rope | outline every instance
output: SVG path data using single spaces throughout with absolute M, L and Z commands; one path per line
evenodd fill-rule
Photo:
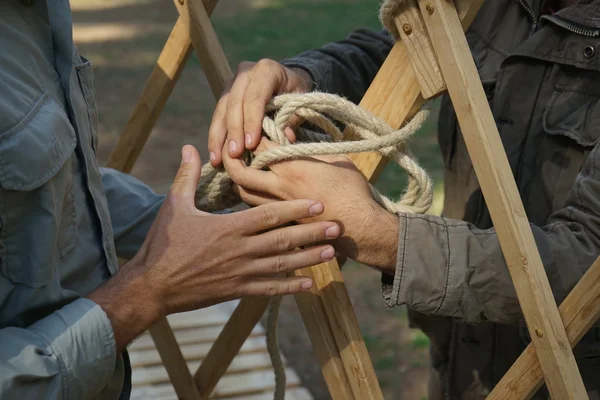
M 393 37 L 396 41 L 400 40 L 400 35 L 397 27 L 395 23 L 395 17 L 405 1 L 406 0 L 384 0 L 380 8 L 379 13 L 379 18 L 381 22 L 386 29 Z
M 377 151 L 395 162 L 408 173 L 408 186 L 399 200 L 394 202 L 383 195 L 371 185 L 371 192 L 375 200 L 383 207 L 393 213 L 399 212 L 424 213 L 430 207 L 433 196 L 433 188 L 431 180 L 426 172 L 416 161 L 406 145 L 407 140 L 422 126 L 429 114 L 429 107 L 423 107 L 405 126 L 398 130 L 393 129 L 382 120 L 355 104 L 339 96 L 317 92 L 302 94 L 285 94 L 274 97 L 267 107 L 267 113 L 274 113 L 273 117 L 265 116 L 263 120 L 263 133 L 272 141 L 282 146 L 255 155 L 246 155 L 245 162 L 254 168 L 261 169 L 277 162 L 318 155 L 344 154 Z M 224 168 L 216 169 L 209 164 L 205 164 L 202 169 L 201 179 L 196 192 L 196 206 L 201 210 L 212 212 L 237 205 L 241 202 L 232 189 L 232 182 Z M 274 400 L 283 400 L 285 395 L 286 376 L 278 345 L 277 326 L 281 297 L 271 298 L 268 309 L 267 330 L 267 346 L 275 374 L 276 386 Z M 290 117 L 295 114 L 319 129 L 324 133 L 301 128 L 296 129 L 298 144 L 291 145 L 283 132 Z M 344 141 L 344 135 L 336 122 L 343 124 L 351 131 L 350 136 L 359 140 Z

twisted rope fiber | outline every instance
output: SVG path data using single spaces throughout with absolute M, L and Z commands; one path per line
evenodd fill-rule
M 280 146 L 250 157 L 249 164 L 252 168 L 262 169 L 277 162 L 312 156 L 356 153 L 377 151 L 395 162 L 408 172 L 408 186 L 399 200 L 395 202 L 382 195 L 371 185 L 371 192 L 375 200 L 383 207 L 393 213 L 399 212 L 424 213 L 431 205 L 433 194 L 433 186 L 430 178 L 423 168 L 418 164 L 406 146 L 406 142 L 423 124 L 430 112 L 428 105 L 423 107 L 405 126 L 398 130 L 392 128 L 382 120 L 364 109 L 345 99 L 336 95 L 317 92 L 302 94 L 285 94 L 274 97 L 267 107 L 267 113 L 275 112 L 273 118 L 265 116 L 263 120 L 263 134 Z M 201 179 L 196 192 L 196 205 L 199 209 L 211 212 L 234 206 L 240 203 L 240 198 L 232 191 L 232 181 L 224 169 L 215 169 L 209 164 L 205 164 L 202 169 Z M 276 385 L 274 399 L 283 400 L 285 395 L 286 376 L 278 345 L 277 330 L 278 315 L 282 297 L 278 296 L 271 299 L 268 310 L 267 327 L 267 346 L 275 374 Z M 298 144 L 291 144 L 284 134 L 284 130 L 290 117 L 295 114 L 325 132 L 323 133 L 301 128 L 296 129 L 296 133 Z M 346 141 L 341 130 L 332 120 L 340 122 L 350 129 L 352 137 L 360 140 Z

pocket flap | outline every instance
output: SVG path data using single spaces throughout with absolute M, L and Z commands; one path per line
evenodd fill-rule
M 545 131 L 552 135 L 562 135 L 570 138 L 582 146 L 594 146 L 600 137 L 600 97 L 597 92 L 587 92 L 579 88 L 574 89 L 572 88 L 557 86 L 544 113 L 543 120 L 543 126 Z
M 36 103 L 28 114 L 15 126 L 9 130 L 0 134 L 0 186 L 9 190 L 32 190 L 41 186 L 56 174 L 70 156 L 76 145 L 76 134 L 62 107 L 53 99 L 45 93 Z

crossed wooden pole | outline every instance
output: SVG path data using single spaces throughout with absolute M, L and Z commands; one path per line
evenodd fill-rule
M 581 399 L 587 396 L 571 349 L 600 317 L 600 261 L 596 261 L 561 305 L 557 308 L 511 171 L 492 115 L 464 34 L 484 0 L 404 0 L 394 20 L 402 38 L 394 46 L 359 105 L 397 127 L 413 116 L 425 101 L 447 91 L 454 105 L 464 138 L 497 232 L 530 334 L 532 342 L 490 394 L 489 399 L 529 399 L 545 380 L 552 397 L 556 399 Z M 337 261 L 333 261 L 297 271 L 296 275 L 312 277 L 314 284 L 310 292 L 296 295 L 296 300 L 333 399 L 382 399 L 382 394 L 357 322 Z M 109 159 L 108 166 L 129 174 L 194 48 L 197 53 L 215 97 L 219 97 L 232 73 L 209 18 L 218 0 L 174 0 L 179 16 L 129 121 Z M 163 319 L 149 329 L 179 399 L 207 399 L 252 330 L 266 310 L 269 300 L 265 297 L 243 298 L 195 374 L 191 374 L 167 320 Z M 387 161 L 378 153 L 350 154 L 351 159 L 372 183 L 377 179 Z

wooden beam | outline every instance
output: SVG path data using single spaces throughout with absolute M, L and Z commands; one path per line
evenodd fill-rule
M 394 19 L 395 24 L 398 30 L 402 43 L 406 46 L 406 51 L 421 89 L 421 95 L 426 99 L 434 97 L 445 91 L 446 86 L 440 71 L 439 65 L 422 18 L 420 9 L 416 0 L 406 0 L 401 3 Z
M 587 397 L 585 389 L 563 325 L 511 170 L 500 137 L 454 5 L 446 0 L 419 0 L 419 4 L 459 121 L 462 132 L 493 221 L 534 345 L 552 397 L 556 399 L 582 399 Z
M 194 381 L 203 399 L 208 399 L 222 376 L 224 375 L 234 358 L 239 352 L 242 346 L 265 311 L 269 302 L 269 298 L 265 297 L 242 298 L 220 334 L 213 344 L 209 352 L 194 375 Z
M 370 111 L 387 122 L 392 127 L 399 128 L 403 122 L 409 120 L 419 109 L 424 104 L 424 99 L 420 94 L 421 88 L 417 79 L 404 43 L 398 41 L 393 47 L 381 68 L 360 102 L 360 106 Z M 350 154 L 349 157 L 367 178 L 372 183 L 376 181 L 388 162 L 379 152 L 368 152 L 370 153 Z M 465 31 L 470 25 L 482 4 L 480 0 L 455 0 L 456 7 Z M 416 26 L 420 23 L 413 15 L 408 15 L 405 21 Z M 414 34 L 423 34 L 424 32 L 417 30 Z M 432 98 L 436 93 L 430 93 Z
M 600 318 L 600 257 L 592 265 L 559 307 L 559 311 L 572 349 Z M 529 344 L 525 350 L 488 396 L 486 400 L 523 400 L 531 398 L 543 383 L 544 376 L 533 344 Z
M 227 81 L 231 79 L 233 75 L 225 54 L 220 44 L 209 17 L 209 13 L 199 0 L 173 0 L 180 14 L 180 18 L 187 29 L 189 37 L 190 37 L 214 96 L 219 99 L 224 89 Z
M 162 111 L 191 53 L 192 45 L 189 35 L 188 28 L 181 16 L 174 26 L 169 37 L 147 82 L 140 98 L 126 126 L 109 158 L 107 166 L 126 173 L 130 173 Z M 218 0 L 204 0 L 207 14 L 211 14 L 216 6 Z
M 150 333 L 162 360 L 171 382 L 179 398 L 183 400 L 201 400 L 200 393 L 193 380 L 189 368 L 166 318 L 163 318 L 150 329 Z

